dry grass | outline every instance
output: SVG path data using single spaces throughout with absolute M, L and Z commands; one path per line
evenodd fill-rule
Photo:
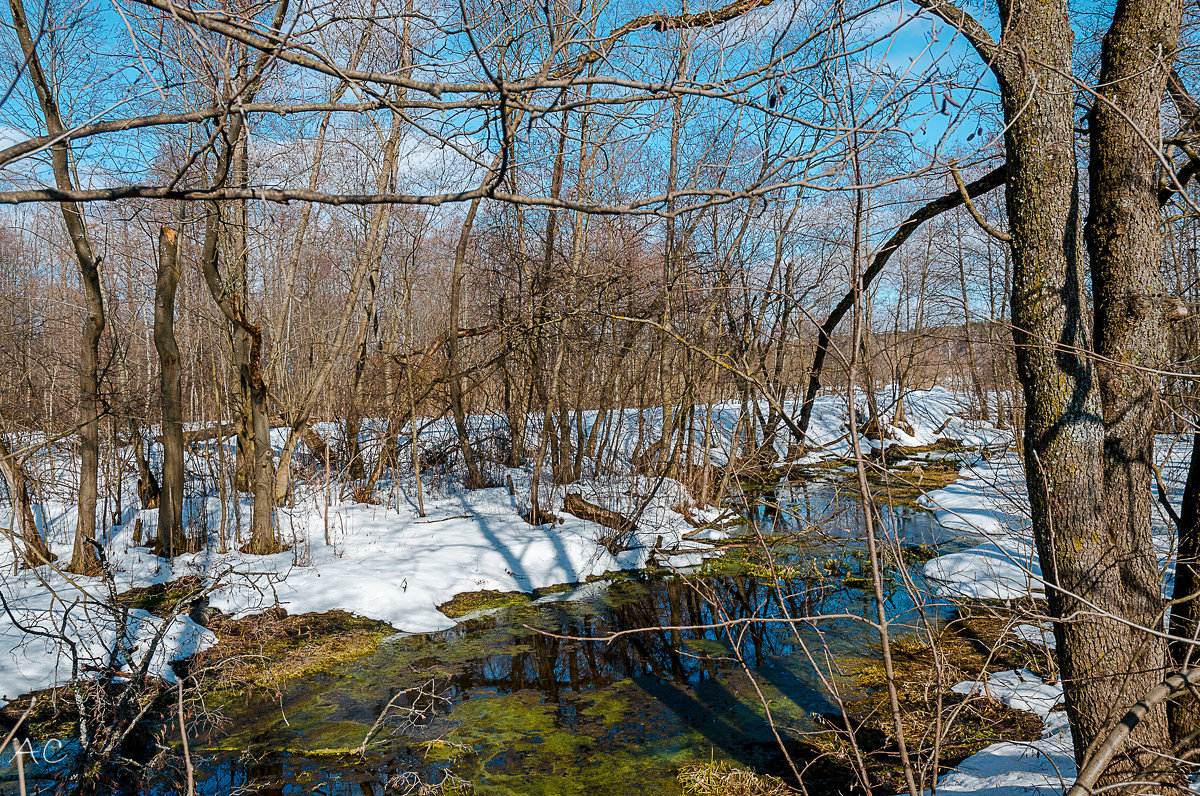
M 289 615 L 282 609 L 277 609 L 236 620 L 218 615 L 212 620 L 211 629 L 221 638 L 219 643 L 193 657 L 190 662 L 191 670 L 208 670 L 206 686 L 211 690 L 231 692 L 260 688 L 275 690 L 285 681 L 325 670 L 374 651 L 381 640 L 395 632 L 388 624 L 338 611 L 315 614 Z
M 684 793 L 690 796 L 790 796 L 797 793 L 780 779 L 737 768 L 724 761 L 715 761 L 706 763 L 688 766 L 681 770 L 677 778 L 682 786 Z
M 987 651 L 957 621 L 940 632 L 933 645 L 918 634 L 896 638 L 892 645 L 895 680 L 909 753 L 916 759 L 929 759 L 935 742 L 935 731 L 940 731 L 939 754 L 941 766 L 952 765 L 992 743 L 1004 740 L 1023 741 L 1041 738 L 1042 720 L 1033 714 L 1008 708 L 985 698 L 947 693 L 950 684 L 979 677 L 980 672 L 1013 668 L 1022 645 Z M 869 754 L 868 766 L 874 785 L 896 792 L 903 791 L 902 766 L 893 742 L 894 726 L 886 693 L 886 677 L 881 660 L 865 660 L 849 667 L 858 687 L 870 694 L 849 704 L 851 715 L 862 717 L 854 730 L 864 751 Z M 838 759 L 850 759 L 844 729 L 824 740 L 825 750 Z

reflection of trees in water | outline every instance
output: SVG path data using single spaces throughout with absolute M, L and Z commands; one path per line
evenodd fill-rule
M 654 705 L 654 712 L 622 717 L 620 726 L 604 736 L 614 749 L 645 743 L 657 733 L 674 733 L 683 725 L 702 735 L 704 750 L 717 749 L 747 768 L 785 776 L 777 741 L 771 735 L 734 653 L 734 645 L 754 678 L 807 713 L 838 714 L 801 647 L 802 640 L 820 666 L 852 656 L 869 656 L 877 637 L 870 625 L 851 619 L 812 620 L 821 614 L 872 615 L 875 607 L 869 592 L 846 588 L 840 575 L 827 576 L 818 564 L 830 556 L 852 569 L 862 506 L 855 501 L 831 502 L 828 488 L 808 491 L 795 487 L 781 501 L 790 508 L 776 517 L 776 532 L 810 530 L 816 524 L 843 532 L 819 551 L 779 553 L 775 560 L 788 574 L 811 573 L 775 581 L 745 576 L 684 576 L 617 582 L 592 603 L 568 602 L 540 606 L 534 619 L 529 607 L 478 618 L 413 643 L 429 643 L 432 660 L 438 647 L 503 639 L 497 650 L 455 665 L 455 674 L 437 683 L 438 692 L 453 701 L 533 690 L 543 695 L 560 728 L 571 733 L 581 728 L 580 703 L 573 699 L 628 679 L 639 705 Z M 387 762 L 363 761 L 363 789 L 386 779 L 389 766 L 424 770 L 421 756 L 402 744 L 389 749 Z M 273 769 L 251 769 L 223 760 L 220 771 L 241 781 L 253 781 L 259 773 L 272 782 L 286 781 L 291 766 L 307 770 L 307 763 L 271 755 L 262 762 Z M 813 753 L 803 745 L 804 716 L 790 715 L 783 741 L 793 759 L 806 760 Z M 904 541 L 920 538 L 924 526 L 902 515 L 891 515 Z M 889 602 L 889 615 L 913 610 L 913 596 L 896 586 Z M 401 688 L 394 684 L 373 700 L 375 717 Z M 609 641 L 580 641 L 562 637 L 599 638 L 624 630 L 641 630 Z M 824 771 L 839 782 L 852 780 L 851 772 Z M 527 621 L 547 632 L 519 632 L 521 621 Z M 339 766 L 321 772 L 347 774 L 353 766 Z M 797 620 L 794 627 L 785 622 L 744 621 L 786 618 Z M 714 625 L 730 621 L 743 623 L 728 631 Z M 329 784 L 329 792 L 343 793 L 343 785 Z M 833 648 L 827 660 L 821 651 L 826 642 Z M 431 732 L 445 729 L 432 718 Z M 422 733 L 396 735 L 420 739 Z M 409 708 L 402 697 L 395 705 Z
M 800 532 L 831 540 L 862 542 L 865 525 L 863 504 L 856 484 L 853 489 L 842 489 L 830 483 L 804 481 L 782 482 L 770 489 L 756 493 L 751 503 L 738 507 L 766 533 Z M 879 521 L 877 528 L 882 537 L 899 540 L 902 544 L 935 545 L 951 538 L 930 512 L 903 505 L 887 505 L 876 503 Z
M 865 596 L 836 588 L 818 577 L 786 579 L 777 584 L 752 577 L 671 577 L 651 584 L 619 583 L 610 587 L 610 603 L 593 613 L 579 615 L 561 607 L 543 609 L 543 633 L 532 632 L 514 642 L 522 649 L 514 653 L 488 655 L 467 663 L 453 679 L 452 688 L 461 693 L 482 687 L 502 694 L 533 688 L 556 700 L 561 690 L 579 691 L 602 687 L 622 679 L 651 676 L 685 685 L 695 685 L 734 665 L 729 635 L 717 625 L 734 621 L 784 617 L 779 605 L 781 595 L 787 612 L 813 641 L 816 637 L 804 618 L 830 611 L 858 613 L 867 607 Z M 795 634 L 786 622 L 747 621 L 733 635 L 747 664 L 759 669 L 771 659 L 790 659 L 800 654 Z M 502 627 L 510 620 L 503 614 L 471 621 L 465 633 L 478 632 L 480 622 Z M 631 629 L 641 630 L 607 641 L 580 641 L 557 636 L 596 638 Z

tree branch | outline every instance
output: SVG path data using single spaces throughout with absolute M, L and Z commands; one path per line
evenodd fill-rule
M 956 186 L 968 210 L 978 226 L 994 238 L 1002 242 L 1012 242 L 1011 234 L 1000 231 L 991 226 L 982 216 L 976 207 L 962 180 L 961 175 L 956 165 L 951 164 L 951 172 Z
M 993 71 L 997 71 L 997 59 L 1000 51 L 998 44 L 977 20 L 961 8 L 948 0 L 915 0 L 917 5 L 934 14 L 961 33 Z M 997 78 L 1003 76 L 997 72 Z
M 913 234 L 922 223 L 962 204 L 971 198 L 985 194 L 1005 183 L 1007 175 L 1006 165 L 1002 165 L 963 188 L 959 188 L 928 203 L 912 213 L 897 229 L 875 256 L 873 262 L 863 274 L 861 287 L 865 289 L 884 267 L 893 253 Z M 807 432 L 832 334 L 841 320 L 854 304 L 856 291 L 852 288 L 831 312 L 818 332 L 818 340 L 799 422 L 800 439 L 801 445 Z

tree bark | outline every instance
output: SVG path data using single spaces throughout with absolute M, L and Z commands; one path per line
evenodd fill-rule
M 1055 622 L 1055 636 L 1077 760 L 1082 761 L 1093 741 L 1106 735 L 1122 709 L 1142 694 L 1129 679 L 1132 650 L 1123 647 L 1127 635 L 1115 619 L 1096 616 L 1082 599 L 1100 599 L 1121 613 L 1119 572 L 1113 566 L 1114 547 L 1107 535 L 1103 483 L 1101 407 L 1086 346 L 1081 261 L 1077 237 L 1079 204 L 1074 138 L 1072 65 L 1073 35 L 1065 0 L 1033 5 L 1002 3 L 1001 16 L 1010 20 L 1005 36 L 1029 49 L 1025 59 L 1003 55 L 1000 76 L 1007 131 L 1008 177 L 1006 195 L 1013 258 L 1012 315 L 1018 374 L 1026 399 L 1024 454 L 1032 523 L 1051 613 L 1057 619 L 1081 615 L 1079 621 Z
M 1158 143 L 1162 102 L 1181 25 L 1181 2 L 1140 0 L 1118 3 L 1101 49 L 1100 94 L 1090 112 L 1090 211 L 1085 229 L 1093 287 L 1096 370 L 1104 417 L 1103 497 L 1110 544 L 1078 587 L 1097 604 L 1145 628 L 1161 631 L 1163 610 L 1159 572 L 1151 535 L 1154 431 L 1158 413 L 1159 376 L 1143 369 L 1161 367 L 1166 353 L 1166 308 L 1162 287 L 1163 220 L 1158 197 Z M 1160 638 L 1110 620 L 1104 633 L 1095 636 L 1087 647 L 1071 652 L 1082 657 L 1119 655 L 1125 672 L 1110 672 L 1116 678 L 1093 686 L 1098 704 L 1090 713 L 1127 707 L 1161 681 L 1167 651 Z M 1160 705 L 1141 720 L 1123 754 L 1116 756 L 1100 782 L 1106 784 L 1132 778 L 1154 760 L 1153 751 L 1169 748 L 1166 710 Z
M 187 543 L 183 526 L 184 448 L 180 355 L 174 332 L 174 303 L 179 274 L 177 233 L 172 228 L 164 227 L 160 230 L 154 318 L 154 342 L 160 364 L 160 392 L 162 423 L 163 462 L 161 492 L 158 510 L 157 553 L 169 558 L 186 551 Z
M 141 509 L 145 510 L 158 508 L 161 497 L 161 491 L 160 486 L 151 468 L 145 452 L 145 444 L 142 434 L 142 430 L 135 420 L 130 419 L 129 428 L 133 449 L 138 468 L 139 476 L 137 488 Z

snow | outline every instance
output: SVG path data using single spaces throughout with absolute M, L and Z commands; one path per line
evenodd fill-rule
M 125 618 L 125 637 L 134 656 L 131 660 L 122 655 L 115 659 L 120 669 L 130 671 L 145 665 L 150 674 L 174 684 L 176 678 L 170 663 L 190 656 L 217 642 L 215 635 L 185 616 L 162 619 L 144 610 L 132 609 Z M 8 601 L 24 627 L 47 631 L 64 629 L 74 642 L 80 661 L 96 666 L 109 660 L 115 648 L 121 620 L 79 591 L 71 599 L 78 599 L 73 613 L 68 606 L 49 606 L 29 594 Z M 69 650 L 56 640 L 6 631 L 0 645 L 0 696 L 7 700 L 28 692 L 67 682 L 73 677 Z M 65 596 L 70 587 L 59 593 Z
M 962 478 L 946 488 L 923 495 L 919 504 L 933 510 L 939 522 L 944 526 L 983 538 L 982 543 L 971 549 L 934 558 L 925 565 L 924 574 L 937 585 L 939 596 L 982 599 L 1013 600 L 1028 596 L 1044 598 L 1042 574 L 1033 540 L 1022 466 L 1014 451 L 1000 457 L 976 463 L 963 470 Z M 1190 454 L 1190 445 L 1171 435 L 1161 435 L 1156 444 L 1157 455 L 1169 496 L 1178 512 Z M 1172 541 L 1168 522 L 1161 507 L 1156 503 L 1154 542 L 1164 574 L 1164 590 L 1169 591 L 1172 583 L 1170 562 Z
M 1056 649 L 1056 641 L 1051 629 L 1028 624 L 1021 624 L 1014 627 L 1011 632 L 1014 637 L 1022 641 L 1052 650 Z
M 1033 712 L 1043 719 L 1042 738 L 1031 742 L 1002 742 L 991 745 L 964 760 L 938 780 L 937 793 L 970 794 L 989 796 L 1059 796 L 1073 784 L 1076 773 L 1071 735 L 1064 711 L 1058 708 L 1064 698 L 1061 684 L 1047 684 L 1034 674 L 1023 669 L 997 673 L 986 677 L 984 681 L 969 681 L 958 684 L 951 689 L 957 693 L 982 695 L 1018 710 Z
M 427 517 L 410 510 L 394 511 L 376 506 L 348 503 L 329 507 L 330 524 L 334 529 L 333 545 L 323 545 L 324 517 L 312 512 L 291 518 L 290 532 L 309 552 L 311 565 L 296 567 L 292 551 L 253 559 L 236 555 L 212 561 L 195 554 L 177 559 L 176 566 L 226 566 L 241 577 L 215 594 L 210 605 L 232 615 L 262 610 L 261 579 L 270 578 L 278 604 L 291 613 L 321 612 L 338 609 L 384 621 L 405 632 L 424 633 L 448 629 L 457 623 L 436 609 L 458 593 L 487 590 L 527 592 L 550 585 L 579 582 L 609 572 L 646 566 L 661 535 L 663 549 L 705 549 L 707 545 L 682 538 L 693 527 L 661 504 L 646 516 L 629 542 L 630 549 L 615 556 L 597 542 L 608 530 L 558 510 L 563 523 L 532 526 L 521 520 L 522 504 L 503 487 L 461 492 L 447 498 L 427 502 Z M 669 558 L 675 563 L 692 563 L 691 556 Z M 638 487 L 649 488 L 648 479 L 638 479 Z
M 886 446 L 920 446 L 932 444 L 942 439 L 955 439 L 968 446 L 984 448 L 1004 443 L 1009 437 L 1008 433 L 994 428 L 991 424 L 969 418 L 970 399 L 942 387 L 933 388 L 909 392 L 904 398 L 906 429 L 895 423 L 883 423 L 887 435 Z M 848 434 L 848 407 L 844 396 L 822 396 L 815 400 L 808 437 L 816 449 L 803 461 L 813 461 L 834 456 L 850 457 L 854 448 Z M 895 399 L 885 391 L 877 397 L 882 415 L 890 417 L 896 412 Z M 866 417 L 865 397 L 856 392 L 856 402 L 861 416 Z M 863 441 L 864 452 L 871 445 L 878 446 L 878 442 Z
M 406 633 L 444 630 L 456 624 L 436 608 L 459 593 L 484 590 L 526 591 L 557 584 L 582 582 L 609 572 L 644 567 L 655 557 L 680 568 L 700 563 L 710 543 L 726 535 L 715 527 L 698 531 L 673 509 L 693 502 L 680 483 L 639 476 L 631 461 L 661 434 L 661 412 L 629 410 L 603 419 L 595 412 L 584 412 L 575 434 L 588 435 L 596 421 L 615 456 L 600 476 L 594 462 L 586 462 L 583 480 L 564 488 L 543 481 L 543 508 L 559 516 L 560 523 L 531 526 L 521 518 L 528 513 L 532 469 L 491 468 L 492 483 L 512 482 L 515 488 L 461 489 L 453 477 L 426 477 L 425 517 L 415 504 L 415 484 L 392 474 L 387 506 L 348 502 L 312 484 L 296 488 L 295 505 L 277 511 L 278 531 L 289 550 L 265 558 L 240 553 L 252 509 L 247 498 L 234 498 L 223 506 L 231 537 L 226 554 L 214 552 L 223 508 L 212 478 L 215 445 L 188 454 L 193 484 L 187 507 L 189 521 L 207 526 L 212 542 L 206 551 L 163 560 L 133 542 L 138 523 L 145 539 L 155 534 L 156 512 L 135 509 L 135 476 L 128 472 L 101 484 L 101 495 L 124 495 L 103 541 L 115 592 L 196 575 L 206 586 L 211 607 L 239 616 L 279 606 L 294 614 L 339 609 L 386 622 Z M 17 571 L 13 546 L 0 546 L 0 591 L 12 612 L 0 618 L 0 695 L 12 696 L 65 683 L 73 676 L 69 641 L 76 645 L 78 675 L 90 667 L 146 670 L 171 681 L 172 663 L 216 642 L 214 635 L 182 615 L 166 619 L 111 605 L 104 580 L 70 575 L 59 568 L 70 558 L 75 520 L 73 455 L 52 448 L 27 462 L 43 489 L 37 509 L 39 523 L 60 565 Z M 986 424 L 968 420 L 963 396 L 938 387 L 905 395 L 906 426 L 892 426 L 890 444 L 924 445 L 948 436 L 973 445 L 993 444 L 1004 437 Z M 762 440 L 743 440 L 743 405 L 735 402 L 710 406 L 695 429 L 710 462 L 719 466 L 737 459 L 744 445 L 757 446 Z M 813 408 L 807 460 L 851 455 L 845 397 L 821 396 Z M 614 555 L 602 543 L 613 532 L 561 510 L 566 489 L 627 516 L 644 504 L 645 510 L 626 550 Z M 424 423 L 420 441 L 427 449 L 438 450 L 454 440 L 454 426 L 445 420 Z M 471 432 L 482 440 L 496 437 L 495 418 L 470 417 Z M 363 436 L 368 457 L 380 438 L 367 421 Z M 781 458 L 787 454 L 789 435 L 780 433 L 774 443 Z M 284 429 L 273 429 L 271 440 L 278 452 L 287 436 Z M 718 514 L 691 508 L 693 519 L 712 522 Z M 113 653 L 121 639 L 132 652 L 132 660 Z M 332 442 L 342 432 L 334 425 L 319 429 Z M 884 391 L 878 401 L 895 412 L 895 398 Z M 536 444 L 537 418 L 532 417 L 529 444 Z M 112 516 L 114 508 L 106 499 L 101 516 Z M 234 456 L 230 439 L 225 452 L 227 462 Z
M 1036 675 L 1025 669 L 1020 669 L 985 675 L 980 680 L 962 682 L 952 687 L 953 693 L 982 695 L 1014 709 L 1027 711 L 1044 717 L 1052 710 L 1060 706 L 1063 699 L 1063 690 L 1061 685 L 1047 685 Z

